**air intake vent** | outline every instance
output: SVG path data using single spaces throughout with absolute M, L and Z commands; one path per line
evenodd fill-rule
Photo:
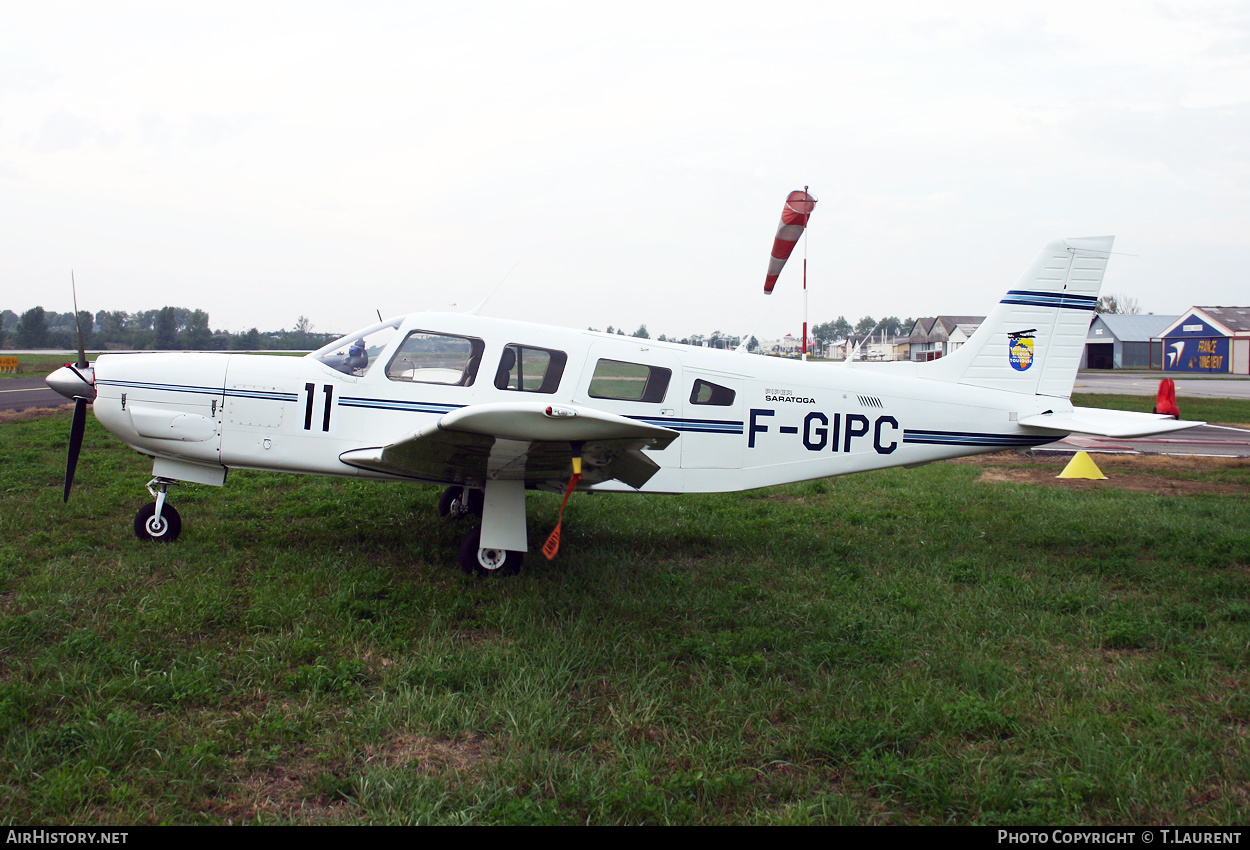
M 858 395 L 857 398 L 862 407 L 870 407 L 882 409 L 884 408 L 884 403 L 877 397 Z

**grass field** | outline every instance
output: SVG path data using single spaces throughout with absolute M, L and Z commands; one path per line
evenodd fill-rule
M 1179 397 L 1177 401 L 1183 419 L 1237 425 L 1250 428 L 1250 400 L 1197 397 Z M 1140 396 L 1120 394 L 1091 394 L 1073 393 L 1071 398 L 1073 405 L 1150 413 L 1154 409 L 1155 400 L 1154 396 Z
M 16 370 L 12 372 L 0 372 L 0 380 L 11 378 L 46 376 L 56 369 L 75 360 L 75 355 L 55 354 L 38 354 L 34 355 L 24 354 L 19 356 Z
M 0 425 L 0 819 L 5 823 L 569 823 L 1240 824 L 1250 820 L 1250 471 L 1247 461 L 1107 459 L 1108 482 L 1056 482 L 1060 461 L 1010 454 L 723 496 L 574 496 L 565 517 L 562 553 L 552 564 L 533 553 L 515 580 L 470 580 L 454 566 L 463 526 L 437 519 L 438 489 L 253 473 L 232 474 L 226 488 L 184 486 L 171 494 L 185 521 L 182 539 L 170 545 L 140 544 L 129 528 L 151 466 L 90 421 L 71 503 L 60 503 L 68 414 Z M 541 540 L 553 525 L 558 496 L 530 494 L 530 539 Z

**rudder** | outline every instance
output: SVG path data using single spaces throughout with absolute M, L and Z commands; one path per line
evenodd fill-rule
M 1061 240 L 1049 243 L 963 347 L 947 357 L 923 365 L 922 375 L 929 378 L 1022 393 L 1068 398 L 1071 393 L 1114 238 L 1109 236 Z

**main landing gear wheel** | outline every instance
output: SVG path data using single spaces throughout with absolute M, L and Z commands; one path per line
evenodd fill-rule
M 484 492 L 478 489 L 453 486 L 447 488 L 441 496 L 439 504 L 439 512 L 441 516 L 459 519 L 470 514 L 480 517 L 483 513 L 484 499 Z
M 521 569 L 524 553 L 519 551 L 498 549 L 482 548 L 480 544 L 481 538 L 481 526 L 479 525 L 464 538 L 460 548 L 460 564 L 463 571 L 469 575 L 488 576 L 492 575 L 509 576 L 516 575 Z
M 162 507 L 160 518 L 156 517 L 156 503 L 152 502 L 140 509 L 134 520 L 134 530 L 136 535 L 140 540 L 173 541 L 179 536 L 181 529 L 181 519 L 179 513 L 168 503 Z

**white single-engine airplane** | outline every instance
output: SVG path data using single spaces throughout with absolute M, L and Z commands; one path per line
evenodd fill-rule
M 76 402 L 65 485 L 67 499 L 81 443 L 87 402 L 108 431 L 155 462 L 148 488 L 156 500 L 139 511 L 133 526 L 140 539 L 173 540 L 180 533 L 181 519 L 166 498 L 168 486 L 181 481 L 223 485 L 231 468 L 447 484 L 440 508 L 444 514 L 481 513 L 481 524 L 466 536 L 460 550 L 461 567 L 471 573 L 515 574 L 527 549 L 525 489 L 675 493 L 735 491 L 1048 443 L 1074 432 L 1117 437 L 1143 436 L 1202 424 L 1153 415 L 1073 407 L 1069 398 L 1113 240 L 1112 236 L 1052 242 L 1043 251 L 965 345 L 938 361 L 841 367 L 761 357 L 464 314 L 417 313 L 368 326 L 302 358 L 215 353 L 101 355 L 89 366 L 80 343 L 79 362 L 50 374 L 48 384 Z

